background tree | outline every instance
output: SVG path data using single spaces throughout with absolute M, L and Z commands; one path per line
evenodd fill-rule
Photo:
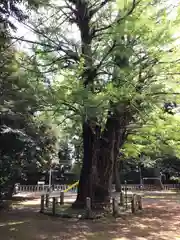
M 0 64 L 1 73 L 0 82 L 1 91 L 0 100 L 0 173 L 0 199 L 4 196 L 11 198 L 15 182 L 27 178 L 32 173 L 42 172 L 44 167 L 50 163 L 50 156 L 53 152 L 56 139 L 54 134 L 50 127 L 36 117 L 37 111 L 43 111 L 45 104 L 46 93 L 44 84 L 40 81 L 40 74 L 34 74 L 34 65 L 32 60 L 31 62 L 29 72 L 24 72 L 22 61 L 23 58 L 27 60 L 30 58 L 25 54 L 16 50 L 14 44 L 11 40 L 11 29 L 15 30 L 15 28 L 10 17 L 17 17 L 18 20 L 26 19 L 27 15 L 21 9 L 19 5 L 22 1 L 2 1 L 0 8 L 0 17 L 1 21 L 0 32 L 0 53 L 1 51 Z M 37 91 L 39 91 L 39 95 L 37 97 Z
M 50 163 L 50 156 L 55 150 L 55 146 L 56 140 L 55 135 L 50 127 L 41 121 L 35 116 L 38 110 L 44 110 L 42 109 L 44 102 L 40 97 L 40 94 L 37 97 L 38 85 L 40 93 L 45 88 L 38 81 L 38 84 L 32 76 L 19 69 L 16 63 L 16 60 L 14 56 L 10 54 L 8 63 L 1 74 L 1 82 L 0 80 L 1 88 L 0 107 L 1 111 L 0 116 L 0 144 L 1 142 L 0 151 L 1 159 L 0 163 L 1 181 L 1 191 L 3 192 L 6 187 L 7 196 L 11 196 L 15 182 L 21 179 L 27 178 L 27 174 L 38 172 L 42 172 L 44 167 Z
M 167 5 L 151 1 L 123 1 L 117 10 L 113 1 L 74 1 L 68 0 L 64 2 L 59 2 L 55 5 L 49 5 L 41 11 L 41 18 L 35 20 L 32 30 L 39 36 L 39 41 L 28 41 L 33 45 L 34 55 L 37 71 L 41 73 L 46 83 L 49 96 L 46 108 L 51 108 L 55 115 L 65 115 L 64 123 L 68 123 L 69 129 L 74 125 L 75 132 L 81 124 L 82 126 L 83 152 L 83 161 L 78 192 L 77 200 L 74 206 L 83 206 L 87 196 L 91 196 L 93 204 L 109 202 L 113 169 L 116 163 L 119 152 L 127 138 L 127 128 L 134 122 L 141 122 L 143 117 L 152 112 L 156 106 L 162 105 L 166 96 L 168 102 L 167 93 L 173 93 L 176 80 L 175 75 L 178 70 L 178 52 L 174 44 L 173 32 L 179 23 L 179 14 L 176 19 L 169 20 L 167 13 Z M 77 29 L 78 35 L 73 39 L 68 33 L 69 22 Z M 42 24 L 44 14 L 47 24 Z
M 154 109 L 154 105 L 160 105 L 164 100 L 164 93 L 173 92 L 173 87 L 167 85 L 167 81 L 174 82 L 174 72 L 178 71 L 174 63 L 177 62 L 177 51 L 172 44 L 174 40 L 172 36 L 174 29 L 179 23 L 178 17 L 174 20 L 169 20 L 166 13 L 168 6 L 152 1 L 130 1 L 119 6 L 119 10 L 115 11 L 113 1 L 68 1 L 52 6 L 46 7 L 50 14 L 45 26 L 36 21 L 34 31 L 39 36 L 40 42 L 34 42 L 35 55 L 39 58 L 38 62 L 42 73 L 52 72 L 57 74 L 54 80 L 50 81 L 49 88 L 52 94 L 51 103 L 53 107 L 59 105 L 59 115 L 62 111 L 67 118 L 82 122 L 83 154 L 83 162 L 76 205 L 84 205 L 86 196 L 91 196 L 94 203 L 99 202 L 103 203 L 109 200 L 109 188 L 112 177 L 113 168 L 120 150 L 126 139 L 127 128 L 131 122 L 140 120 L 142 115 L 149 113 Z M 69 22 L 79 31 L 79 41 L 70 37 L 67 30 Z M 61 79 L 56 78 L 61 74 Z M 104 18 L 108 19 L 105 24 Z

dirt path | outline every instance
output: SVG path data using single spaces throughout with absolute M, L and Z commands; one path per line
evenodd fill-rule
M 144 206 L 145 209 L 143 213 L 124 218 L 93 221 L 87 221 L 67 219 L 60 219 L 46 216 L 38 213 L 38 207 L 33 206 L 29 209 L 29 205 L 21 209 L 11 211 L 7 214 L 3 213 L 0 214 L 0 239 L 5 240 L 146 240 L 180 240 L 180 201 L 175 199 L 171 200 L 163 199 L 144 199 Z

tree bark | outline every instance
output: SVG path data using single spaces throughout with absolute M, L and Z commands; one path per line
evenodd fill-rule
M 94 120 L 88 116 L 88 111 L 86 118 L 89 119 L 83 122 L 83 149 L 84 151 L 83 162 L 80 179 L 77 198 L 73 206 L 76 207 L 81 207 L 85 206 L 86 197 L 90 197 L 91 201 L 94 206 L 98 203 L 109 203 L 111 190 L 113 169 L 116 160 L 119 152 L 119 148 L 124 142 L 124 134 L 127 121 L 124 105 L 110 103 L 110 110 L 106 122 L 104 130 L 101 133 L 101 128 L 97 126 L 96 115 Z M 75 12 L 76 18 L 76 22 L 79 28 L 81 35 L 81 54 L 84 59 L 84 63 L 82 77 L 84 87 L 89 89 L 94 94 L 94 81 L 96 80 L 98 68 L 94 63 L 92 48 L 92 41 L 94 33 L 91 23 L 91 19 L 92 15 L 89 11 L 92 7 L 89 1 L 76 1 L 74 2 L 76 10 Z
M 117 192 L 121 192 L 122 189 L 121 188 L 120 174 L 119 169 L 119 162 L 117 161 L 115 161 L 114 166 L 114 174 L 115 188 L 116 193 Z
M 97 163 L 97 169 L 99 180 L 95 185 L 94 188 L 95 197 L 94 202 L 105 204 L 109 203 L 111 194 L 111 190 L 112 180 L 111 182 L 113 172 L 114 158 L 115 135 L 115 133 L 118 121 L 115 116 L 109 116 L 107 120 L 105 128 L 101 136 L 100 143 L 100 150 Z
M 93 133 L 88 121 L 84 121 L 82 128 L 83 128 L 83 151 L 84 153 L 83 158 L 83 162 L 81 171 L 79 184 L 78 191 L 77 199 L 75 203 L 74 202 L 74 206 L 80 206 L 84 204 L 86 199 L 86 197 L 90 197 L 89 194 L 89 183 L 90 171 L 92 167 L 92 158 L 93 142 L 94 138 Z
M 83 133 L 84 153 L 83 164 L 81 172 L 77 198 L 72 207 L 84 207 L 85 203 L 86 197 L 91 197 L 92 202 L 92 206 L 96 207 L 101 205 L 102 206 L 106 205 L 110 203 L 111 192 L 112 178 L 114 166 L 117 166 L 117 158 L 119 153 L 119 149 L 123 144 L 126 138 L 125 131 L 126 133 L 126 125 L 128 124 L 125 112 L 121 112 L 121 115 L 114 113 L 108 116 L 104 130 L 101 132 L 99 126 L 92 126 L 91 121 L 84 123 L 83 128 Z
M 129 123 L 130 116 L 127 110 L 127 106 L 121 105 L 119 105 L 121 116 L 119 119 L 118 126 L 115 133 L 116 135 L 115 139 L 114 156 L 114 166 L 113 170 L 114 175 L 115 187 L 116 192 L 121 192 L 122 188 L 121 190 L 120 172 L 119 170 L 120 164 L 119 159 L 120 149 L 123 145 L 127 137 L 127 133 L 126 128 Z
M 129 123 L 129 114 L 127 109 L 125 105 L 118 104 L 117 107 L 114 108 L 114 112 L 107 118 L 105 129 L 102 134 L 101 137 L 101 145 L 99 157 L 97 163 L 97 168 L 99 176 L 99 180 L 98 184 L 94 190 L 96 194 L 95 197 L 95 201 L 103 203 L 109 202 L 111 194 L 110 190 L 111 188 L 110 183 L 112 186 L 112 181 L 113 169 L 117 168 L 117 163 L 120 149 L 124 143 L 126 139 L 127 135 L 126 134 L 126 127 Z
M 94 181 L 98 180 L 93 178 L 98 176 L 95 172 L 96 160 L 96 159 L 98 152 L 98 145 L 100 134 L 100 128 L 97 124 L 94 129 L 90 121 L 84 121 L 83 126 L 83 162 L 81 171 L 79 184 L 77 198 L 75 202 L 74 204 L 73 202 L 73 207 L 84 207 L 86 203 L 86 197 L 90 197 L 92 200 L 93 196 L 93 181 Z

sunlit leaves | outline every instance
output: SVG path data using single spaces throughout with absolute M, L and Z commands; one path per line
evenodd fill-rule
M 135 129 L 128 138 L 125 148 L 126 153 L 130 156 L 136 156 L 143 152 L 147 154 L 166 152 L 176 153 L 178 139 L 174 132 L 174 128 L 178 127 L 178 122 L 160 113 L 164 102 L 168 100 L 179 99 L 178 95 L 170 94 L 178 90 L 178 77 L 177 73 L 180 72 L 178 60 L 179 50 L 175 45 L 174 33 L 179 26 L 179 14 L 173 19 L 169 18 L 167 6 L 161 1 L 142 0 L 138 2 L 135 8 L 128 14 L 133 2 L 132 0 L 126 0 L 122 1 L 117 1 L 117 8 L 109 6 L 108 11 L 101 10 L 95 15 L 89 25 L 93 34 L 90 40 L 91 50 L 88 56 L 82 56 L 82 41 L 79 41 L 79 31 L 75 36 L 69 32 L 66 33 L 63 27 L 69 25 L 70 20 L 62 10 L 45 23 L 39 27 L 41 47 L 34 47 L 33 51 L 35 56 L 34 61 L 33 68 L 37 72 L 33 74 L 46 83 L 46 89 L 42 87 L 38 86 L 37 91 L 37 95 L 42 97 L 44 101 L 44 105 L 39 118 L 46 118 L 59 126 L 57 131 L 61 130 L 61 136 L 68 136 L 68 138 L 72 138 L 76 135 L 80 136 L 82 120 L 89 119 L 95 119 L 103 128 L 104 124 L 107 119 L 107 113 L 110 108 L 111 102 L 117 106 L 122 104 L 126 106 L 129 110 L 131 117 L 130 121 L 140 126 Z M 91 66 L 96 72 L 88 86 L 84 87 L 84 83 L 85 79 L 84 74 L 87 70 L 86 62 L 88 58 Z M 106 30 L 96 31 L 106 25 L 105 21 L 110 18 L 114 23 Z M 77 60 L 73 58 L 72 52 L 77 55 Z M 28 71 L 28 77 L 33 76 L 32 72 Z M 51 45 L 56 46 L 55 51 L 51 49 Z M 71 12 L 73 17 L 72 9 L 68 9 L 67 12 Z M 74 22 L 77 19 L 70 19 Z M 56 9 L 52 9 L 53 14 Z M 120 15 L 121 20 L 117 20 Z M 173 128 L 169 127 L 173 124 Z
M 180 130 L 180 118 L 175 115 L 164 114 L 156 112 L 156 114 L 149 116 L 149 120 L 140 128 L 136 131 L 132 132 L 128 137 L 127 142 L 124 146 L 124 150 L 125 155 L 134 157 L 138 157 L 142 153 L 148 156 L 152 156 L 153 159 L 165 155 L 170 155 L 178 157 L 180 156 L 180 147 L 179 149 L 180 142 L 180 138 L 179 134 Z

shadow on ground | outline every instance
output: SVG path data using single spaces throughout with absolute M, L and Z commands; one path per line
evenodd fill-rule
M 145 199 L 144 204 L 145 210 L 139 214 L 116 219 L 104 219 L 92 221 L 69 219 L 63 219 L 42 215 L 37 212 L 38 209 L 32 207 L 29 209 L 25 207 L 24 209 L 16 209 L 7 213 L 0 213 L 0 239 L 5 240 L 79 240 L 146 240 L 144 239 L 153 240 L 176 240 L 180 239 L 180 202 L 174 200 L 160 199 Z

